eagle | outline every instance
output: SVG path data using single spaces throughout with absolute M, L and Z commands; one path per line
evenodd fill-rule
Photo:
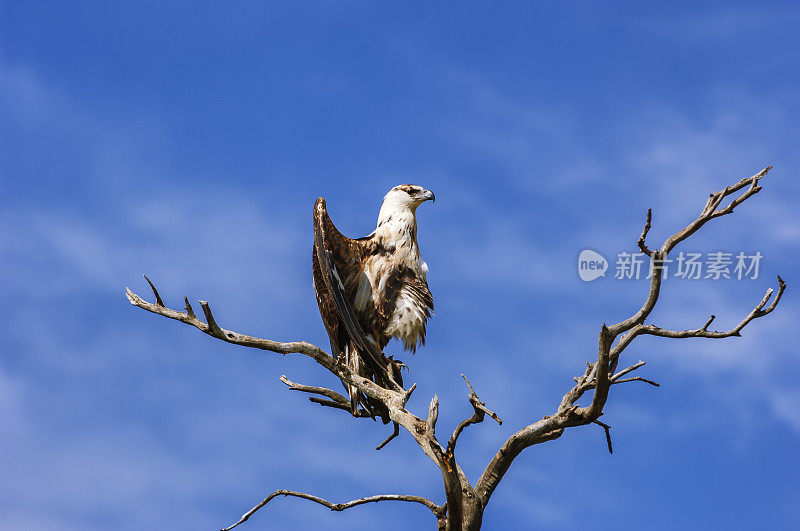
M 436 201 L 433 193 L 419 186 L 406 184 L 393 187 L 383 198 L 375 230 L 365 237 L 352 239 L 342 235 L 331 221 L 324 198 L 317 198 L 314 208 L 313 284 L 320 313 L 329 337 L 333 356 L 338 360 L 343 360 L 353 373 L 370 379 L 384 387 L 403 386 L 400 371 L 404 364 L 384 355 L 383 350 L 392 338 L 399 338 L 405 349 L 415 353 L 418 345 L 425 345 L 426 323 L 434 308 L 433 298 L 426 280 L 428 267 L 421 257 L 417 239 L 416 208 L 426 201 Z M 367 398 L 353 386 L 343 382 L 349 394 L 352 415 L 357 416 L 360 404 L 374 417 L 380 415 L 388 423 L 387 413 L 380 404 Z

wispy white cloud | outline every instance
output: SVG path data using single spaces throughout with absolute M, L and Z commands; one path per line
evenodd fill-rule
M 558 194 L 603 177 L 601 162 L 580 144 L 579 124 L 574 112 L 565 107 L 551 107 L 529 101 L 519 101 L 499 91 L 494 85 L 475 73 L 450 67 L 446 69 L 442 82 L 448 87 L 448 91 L 463 94 L 466 100 L 459 108 L 459 113 L 444 121 L 441 134 L 449 141 L 467 149 L 472 157 L 484 159 L 497 166 L 497 179 L 508 180 L 521 190 Z M 553 160 L 553 153 L 569 153 L 569 161 Z
M 793 387 L 775 386 L 770 395 L 770 400 L 773 412 L 775 416 L 788 423 L 796 432 L 800 433 L 800 409 L 797 404 L 800 404 L 800 391 Z

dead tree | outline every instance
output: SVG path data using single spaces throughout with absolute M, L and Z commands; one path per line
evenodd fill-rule
M 768 166 L 757 174 L 711 194 L 697 218 L 681 230 L 667 238 L 659 248 L 651 249 L 646 245 L 646 237 L 651 226 L 651 210 L 647 211 L 646 222 L 637 243 L 640 250 L 649 257 L 654 272 L 646 298 L 640 309 L 627 319 L 609 326 L 603 324 L 600 329 L 596 361 L 586 367 L 552 413 L 522 428 L 505 441 L 475 483 L 471 483 L 458 464 L 456 449 L 459 438 L 468 426 L 482 422 L 487 415 L 501 424 L 501 419 L 482 402 L 466 377 L 473 414 L 459 423 L 443 445 L 437 433 L 438 399 L 434 394 L 425 417 L 417 416 L 405 407 L 416 385 L 406 389 L 389 389 L 352 373 L 346 365 L 315 345 L 303 341 L 283 343 L 251 336 L 225 329 L 218 325 L 207 301 L 199 301 L 206 322 L 196 316 L 187 298 L 184 312 L 166 307 L 154 285 L 147 279 L 155 297 L 155 303 L 147 302 L 127 288 L 127 298 L 134 305 L 153 313 L 192 325 L 204 333 L 229 343 L 284 354 L 299 354 L 309 357 L 325 370 L 385 406 L 395 426 L 394 433 L 377 448 L 382 447 L 398 434 L 400 426 L 412 436 L 421 449 L 442 472 L 445 503 L 439 504 L 418 495 L 377 495 L 342 503 L 334 503 L 309 494 L 285 490 L 277 490 L 247 512 L 236 523 L 224 529 L 229 530 L 248 520 L 255 512 L 278 496 L 295 496 L 323 505 L 336 512 L 367 503 L 386 501 L 402 501 L 422 504 L 432 512 L 440 530 L 476 530 L 481 527 L 482 517 L 494 491 L 516 458 L 528 447 L 560 438 L 567 428 L 596 424 L 604 429 L 610 453 L 612 449 L 609 426 L 600 420 L 612 386 L 629 382 L 642 382 L 655 386 L 660 384 L 640 376 L 627 376 L 646 364 L 640 361 L 617 371 L 622 352 L 640 335 L 651 335 L 669 338 L 725 338 L 740 335 L 743 328 L 753 320 L 771 313 L 776 307 L 786 287 L 784 281 L 778 276 L 778 290 L 773 298 L 773 289 L 768 289 L 759 303 L 734 327 L 726 331 L 709 331 L 714 315 L 698 328 L 691 330 L 670 330 L 646 322 L 658 299 L 662 283 L 661 267 L 669 252 L 711 220 L 727 215 L 761 190 L 759 182 L 772 166 Z M 350 400 L 329 388 L 298 384 L 281 375 L 280 381 L 291 389 L 310 394 L 309 401 L 350 413 Z M 578 403 L 587 391 L 592 391 L 591 400 L 585 406 Z M 371 414 L 361 409 L 357 416 L 367 418 Z M 734 197 L 723 206 L 723 201 L 730 196 Z

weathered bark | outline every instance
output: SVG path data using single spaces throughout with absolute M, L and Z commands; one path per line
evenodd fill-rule
M 643 360 L 617 372 L 617 368 L 622 352 L 641 334 L 672 338 L 723 338 L 740 335 L 741 330 L 754 319 L 768 315 L 776 308 L 787 285 L 779 276 L 777 295 L 770 288 L 750 313 L 732 329 L 722 332 L 707 330 L 715 318 L 713 314 L 702 327 L 693 330 L 671 331 L 645 322 L 657 303 L 661 287 L 661 265 L 671 251 L 710 220 L 732 213 L 736 207 L 761 190 L 759 183 L 771 167 L 720 191 L 712 193 L 698 217 L 684 228 L 671 236 L 656 250 L 647 248 L 646 238 L 651 226 L 652 212 L 648 209 L 645 225 L 637 242 L 640 251 L 649 256 L 655 269 L 645 301 L 639 310 L 626 320 L 600 328 L 596 361 L 588 364 L 583 374 L 574 378 L 575 384 L 563 397 L 553 413 L 519 430 L 507 439 L 489 463 L 473 487 L 457 462 L 456 449 L 458 440 L 468 426 L 482 422 L 487 414 L 501 424 L 501 419 L 484 405 L 466 377 L 473 414 L 458 424 L 444 447 L 435 436 L 439 404 L 437 395 L 432 398 L 426 419 L 411 414 L 405 407 L 416 386 L 405 389 L 383 387 L 354 373 L 345 365 L 320 348 L 305 342 L 280 343 L 223 329 L 217 323 L 207 302 L 199 301 L 207 322 L 197 319 L 187 297 L 184 313 L 167 308 L 152 282 L 146 277 L 156 299 L 155 303 L 147 302 L 127 288 L 127 297 L 132 304 L 154 313 L 192 325 L 208 335 L 233 344 L 285 354 L 299 354 L 309 357 L 326 370 L 366 395 L 384 405 L 396 427 L 394 433 L 377 448 L 382 448 L 398 434 L 397 425 L 410 433 L 420 448 L 438 467 L 442 475 L 445 502 L 442 506 L 422 497 L 411 495 L 379 495 L 336 504 L 309 494 L 283 490 L 276 491 L 246 513 L 229 530 L 244 522 L 259 509 L 278 496 L 294 496 L 321 504 L 337 512 L 363 504 L 384 501 L 404 501 L 425 505 L 436 517 L 438 530 L 469 531 L 480 529 L 484 511 L 498 485 L 516 458 L 527 448 L 559 438 L 567 428 L 595 423 L 604 429 L 609 452 L 613 451 L 609 426 L 599 421 L 613 385 L 637 381 L 659 386 L 656 382 L 638 376 L 622 378 L 645 365 Z M 332 389 L 295 383 L 283 376 L 279 379 L 292 390 L 309 393 L 311 402 L 350 413 L 350 401 Z M 582 406 L 577 403 L 587 391 L 594 391 L 589 405 Z M 722 208 L 722 200 L 743 189 L 747 189 Z M 358 410 L 356 418 L 370 418 L 370 412 Z

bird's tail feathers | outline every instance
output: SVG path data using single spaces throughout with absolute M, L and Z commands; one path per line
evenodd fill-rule
M 354 417 L 358 415 L 359 405 L 374 419 L 379 416 L 385 425 L 390 421 L 387 410 L 380 402 L 370 399 L 362 393 L 353 385 L 349 384 L 345 384 L 350 399 L 351 413 Z M 345 361 L 352 374 L 375 381 L 379 385 L 386 387 L 388 383 L 380 376 L 375 374 L 371 371 L 370 367 L 359 354 L 358 350 L 353 344 L 349 344 L 344 349 Z M 402 386 L 402 378 L 399 374 L 399 369 L 394 377 Z
M 354 375 L 360 375 L 363 371 L 362 362 L 356 350 L 352 345 L 348 345 L 345 349 L 346 361 L 348 367 Z M 355 416 L 357 415 L 358 407 L 361 400 L 361 394 L 355 386 L 348 384 L 347 389 L 350 397 L 351 413 Z

